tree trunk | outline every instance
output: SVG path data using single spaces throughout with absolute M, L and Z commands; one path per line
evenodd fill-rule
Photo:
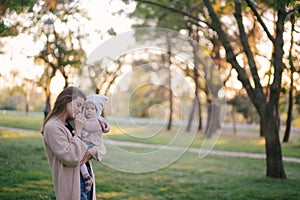
M 273 109 L 267 109 L 266 113 L 262 116 L 262 130 L 265 136 L 266 146 L 265 145 L 266 151 L 267 177 L 283 179 L 286 179 L 286 175 L 284 169 L 282 159 L 282 155 L 281 146 L 279 138 L 279 118 L 278 114 L 273 114 Z
M 284 134 L 283 142 L 288 142 L 290 134 L 291 125 L 292 121 L 292 117 L 293 101 L 293 80 L 294 82 L 293 77 L 293 72 L 291 72 L 290 80 L 291 79 L 289 94 L 289 100 L 287 117 L 285 133 Z
M 50 99 L 51 98 L 50 85 L 51 80 L 49 77 L 46 82 L 45 90 L 46 98 L 44 113 L 44 120 L 45 120 L 49 113 L 51 108 Z
M 236 134 L 237 133 L 236 126 L 235 112 L 235 108 L 232 106 L 231 114 L 232 118 L 233 129 L 233 133 Z
M 286 128 L 284 136 L 283 142 L 288 142 L 290 134 L 291 125 L 292 121 L 292 117 L 293 101 L 293 96 L 294 82 L 294 78 L 293 76 L 295 71 L 295 67 L 293 61 L 293 50 L 294 38 L 293 34 L 295 26 L 295 22 L 292 22 L 291 35 L 291 39 L 289 51 L 289 55 L 290 73 L 290 81 L 291 79 L 289 94 L 289 100 L 288 111 L 288 115 L 286 123 Z
M 170 110 L 168 123 L 167 130 L 171 130 L 172 122 L 173 107 L 173 95 L 171 87 L 169 91 L 170 92 L 169 95 L 169 110 Z
M 187 126 L 186 131 L 189 132 L 191 131 L 191 127 L 194 116 L 194 115 L 196 108 L 197 101 L 197 97 L 195 96 L 193 101 L 192 106 L 189 117 Z
M 173 108 L 173 98 L 172 83 L 171 66 L 172 63 L 171 58 L 171 48 L 168 36 L 167 38 L 167 45 L 168 51 L 166 57 L 167 57 L 166 60 L 167 63 L 166 63 L 168 67 L 169 77 L 168 84 L 169 82 L 169 118 L 167 128 L 167 130 L 171 130 L 172 124 Z
M 30 96 L 27 91 L 25 94 L 25 111 L 28 116 L 29 110 L 29 102 Z
M 44 121 L 46 119 L 50 111 L 50 106 L 51 108 L 50 103 L 50 96 L 47 96 L 46 99 L 44 113 Z
M 213 128 L 209 125 L 212 123 L 212 105 L 211 100 L 208 99 L 206 104 L 207 106 L 207 120 L 206 125 L 205 136 L 208 138 L 210 138 L 212 134 L 211 128 Z
M 260 137 L 264 137 L 264 133 L 262 127 L 263 127 L 263 123 L 261 117 L 260 120 L 260 128 L 259 126 L 260 130 Z
M 193 73 L 194 76 L 193 77 L 195 85 L 195 98 L 196 102 L 192 102 L 198 104 L 198 113 L 199 118 L 198 127 L 198 131 L 201 131 L 202 129 L 202 117 L 201 113 L 202 113 L 201 109 L 201 105 L 198 94 L 199 94 L 200 89 L 199 78 L 199 59 L 197 55 L 198 51 L 199 33 L 198 35 L 197 28 L 195 31 L 191 25 L 187 26 L 187 27 L 189 31 L 190 37 L 193 39 L 190 43 L 193 49 L 193 60 L 194 64 Z M 196 106 L 196 104 L 193 104 L 193 106 Z M 192 121 L 192 120 L 193 119 L 189 120 Z M 193 111 L 194 113 L 194 110 Z M 192 116 L 193 118 L 193 115 Z
M 199 121 L 198 124 L 198 131 L 201 131 L 202 129 L 202 117 L 201 112 L 202 114 L 201 108 L 201 104 L 198 96 L 197 96 L 198 110 Z

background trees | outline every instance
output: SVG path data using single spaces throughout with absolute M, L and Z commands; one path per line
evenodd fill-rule
M 87 18 L 85 12 L 79 8 L 79 1 L 74 1 L 71 3 L 68 1 L 46 1 L 45 5 L 43 1 L 36 5 L 36 9 L 32 16 L 32 20 L 34 26 L 39 25 L 40 29 L 35 36 L 46 36 L 46 44 L 39 54 L 39 55 L 35 57 L 35 61 L 40 63 L 45 66 L 44 72 L 39 81 L 38 80 L 38 85 L 43 87 L 46 98 L 44 113 L 46 117 L 51 108 L 51 102 L 50 98 L 51 96 L 50 85 L 51 81 L 58 71 L 60 72 L 64 80 L 64 88 L 68 86 L 70 77 L 75 76 L 76 72 L 82 65 L 86 56 L 85 52 L 82 47 L 82 41 L 87 35 L 81 28 L 81 26 Z
M 149 20 L 159 25 L 167 21 L 167 17 L 169 12 L 177 13 L 176 17 L 172 17 L 180 22 L 187 21 L 191 22 L 198 32 L 195 33 L 199 35 L 199 29 L 204 28 L 211 31 L 210 33 L 218 37 L 218 41 L 222 44 L 223 48 L 216 51 L 213 55 L 217 52 L 224 54 L 225 53 L 226 59 L 237 73 L 238 79 L 242 84 L 252 102 L 260 116 L 261 122 L 261 129 L 266 141 L 267 167 L 267 176 L 282 179 L 286 178 L 285 172 L 283 167 L 279 134 L 280 121 L 279 112 L 279 98 L 281 91 L 281 83 L 283 71 L 285 66 L 284 61 L 284 49 L 283 51 L 284 40 L 283 35 L 284 31 L 285 19 L 290 13 L 295 12 L 295 9 L 286 9 L 286 5 L 291 2 L 284 1 L 272 3 L 267 2 L 241 1 L 223 1 L 212 3 L 210 0 L 186 2 L 152 1 L 140 0 L 137 7 L 137 13 L 147 13 L 143 15 L 139 14 L 146 22 L 151 14 L 158 16 Z M 256 52 L 260 45 L 255 42 L 255 38 L 251 35 L 261 32 L 264 36 L 270 50 L 265 52 Z M 264 77 L 258 72 L 264 67 L 258 58 L 262 56 L 267 59 L 269 65 L 268 84 L 265 85 Z M 267 24 L 263 8 L 267 8 L 267 12 L 274 15 L 273 24 Z M 161 12 L 157 12 L 158 8 L 159 6 Z M 203 44 L 198 41 L 199 46 Z M 235 8 L 230 10 L 225 8 Z M 236 35 L 236 40 L 232 39 Z

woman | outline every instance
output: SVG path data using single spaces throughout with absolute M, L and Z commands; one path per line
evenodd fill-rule
M 82 130 L 84 125 L 85 119 L 81 112 L 86 97 L 82 91 L 75 87 L 68 87 L 59 94 L 55 102 L 53 109 L 46 119 L 43 125 L 42 132 L 44 140 L 45 149 L 47 154 L 55 190 L 56 198 L 58 200 L 81 200 L 85 199 L 89 200 L 96 199 L 95 185 L 94 183 L 91 192 L 81 191 L 82 185 L 83 183 L 80 176 L 80 164 L 87 163 L 91 176 L 94 176 L 91 165 L 88 161 L 91 157 L 91 154 L 87 152 L 87 146 L 80 138 Z

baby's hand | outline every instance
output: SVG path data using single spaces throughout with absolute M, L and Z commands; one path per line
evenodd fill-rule
M 92 155 L 87 151 L 84 156 L 80 162 L 80 166 L 81 166 L 87 162 L 92 158 Z
M 98 120 L 103 132 L 106 133 L 110 131 L 110 127 L 108 123 L 103 117 L 99 117 Z

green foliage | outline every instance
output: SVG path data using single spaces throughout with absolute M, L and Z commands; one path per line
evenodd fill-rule
M 285 6 L 289 6 L 294 4 L 295 3 L 299 1 L 297 0 L 275 0 L 277 1 L 271 0 L 254 0 L 252 1 L 258 4 L 261 4 L 266 5 L 270 8 L 272 8 L 276 10 L 277 10 L 281 7 L 285 5 Z
M 141 2 L 137 4 L 137 7 L 135 11 L 129 17 L 136 18 L 139 20 L 142 19 L 143 21 L 142 23 L 134 25 L 134 27 L 155 26 L 164 28 L 168 28 L 174 30 L 179 30 L 186 27 L 185 23 L 182 16 L 172 11 L 166 9 L 162 9 L 161 7 L 154 5 L 146 4 Z M 157 3 L 179 9 L 186 10 L 187 6 L 186 2 L 182 1 L 181 1 L 180 1 L 158 0 Z
M 243 94 L 238 94 L 237 96 L 227 102 L 232 105 L 238 113 L 241 113 L 248 123 L 258 122 L 259 117 L 255 109 L 255 108 L 251 102 L 251 101 L 248 96 L 242 95 Z
M 18 33 L 15 27 L 9 27 L 5 26 L 4 22 L 1 22 L 0 20 L 0 37 L 15 36 L 18 34 Z
M 15 26 L 9 27 L 5 25 L 2 18 L 3 18 L 5 14 L 8 14 L 13 12 L 20 13 L 29 8 L 29 9 L 33 7 L 35 0 L 21 0 L 23 1 L 17 0 L 0 0 L 0 37 L 15 36 L 18 34 L 18 31 Z
M 164 87 L 157 85 L 144 85 L 144 86 L 135 91 L 133 95 L 132 94 L 129 107 L 130 113 L 131 111 L 130 116 L 139 117 L 150 117 L 149 114 L 149 109 L 154 105 L 160 104 L 166 101 L 167 101 L 166 96 L 167 89 Z
M 17 0 L 0 0 L 0 10 L 1 8 L 0 16 L 2 16 L 5 12 L 7 10 L 12 11 L 16 11 L 18 13 L 22 12 L 25 8 L 29 8 L 33 7 L 34 3 L 37 0 L 21 0 L 23 1 Z

